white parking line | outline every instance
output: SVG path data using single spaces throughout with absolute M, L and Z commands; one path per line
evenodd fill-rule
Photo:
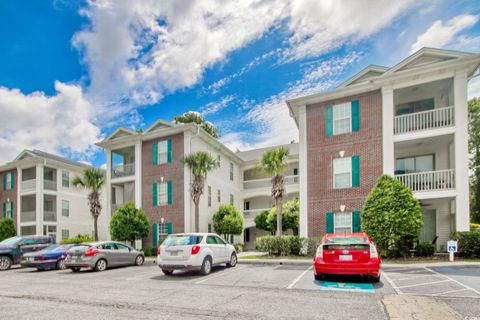
M 462 289 L 452 290 L 439 293 L 433 294 L 431 295 L 433 296 L 437 296 L 441 295 L 454 293 L 456 292 L 467 291 L 465 290 L 469 291 L 469 289 L 463 288 Z
M 426 266 L 425 269 L 431 272 L 444 277 L 452 281 L 469 290 L 474 292 L 478 295 L 480 296 L 480 292 L 479 291 L 464 284 L 448 276 L 431 269 L 428 269 Z
M 403 293 L 390 278 L 387 274 L 386 272 L 382 271 L 383 277 L 387 280 L 398 295 L 404 294 Z
M 437 275 L 433 274 L 428 274 L 430 275 L 425 275 L 410 277 L 394 279 L 394 281 L 401 281 L 410 280 L 414 280 L 425 277 L 437 277 L 441 278 Z
M 428 285 L 441 283 L 453 281 L 450 279 L 446 279 L 444 280 L 436 281 L 432 282 L 422 283 L 410 285 L 403 286 L 397 287 L 400 289 L 415 287 Z
M 219 272 L 219 274 L 208 277 L 198 281 L 194 282 L 196 284 L 200 284 L 209 280 L 217 278 L 231 273 L 242 269 L 246 268 L 246 266 L 241 266 L 243 267 L 235 267 L 229 270 L 223 272 Z
M 301 273 L 297 278 L 293 280 L 293 282 L 288 285 L 287 288 L 287 289 L 291 289 L 307 272 L 313 268 L 313 266 L 310 266 L 310 267 Z

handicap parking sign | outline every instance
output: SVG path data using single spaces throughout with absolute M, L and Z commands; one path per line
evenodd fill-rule
M 451 240 L 447 242 L 447 251 L 450 252 L 454 252 L 454 253 L 458 251 L 458 245 L 457 241 L 456 241 Z
M 361 292 L 367 292 L 372 293 L 374 292 L 374 288 L 373 284 L 369 283 L 352 283 L 334 282 L 324 281 L 321 290 L 340 291 Z

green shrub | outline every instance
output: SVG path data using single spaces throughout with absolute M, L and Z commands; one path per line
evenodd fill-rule
M 317 248 L 319 244 L 322 239 L 322 237 L 312 237 L 307 239 L 307 243 L 306 248 L 307 246 L 306 254 L 309 256 L 314 256 L 316 253 Z
M 135 242 L 135 240 L 142 239 L 148 236 L 150 231 L 150 224 L 143 210 L 136 208 L 134 204 L 129 202 L 117 210 L 113 215 L 110 222 L 110 232 L 112 239 L 119 241 L 126 241 Z
M 237 244 L 234 244 L 235 249 L 237 253 L 240 253 L 244 251 L 244 245 L 240 243 L 235 243 Z
M 143 251 L 145 256 L 147 257 L 156 256 L 157 250 L 157 248 L 151 247 L 143 247 L 142 250 Z
M 457 255 L 461 257 L 476 258 L 480 258 L 480 229 L 475 231 L 463 232 L 458 232 L 454 234 L 453 238 L 458 241 L 458 251 Z
M 243 220 L 243 216 L 234 206 L 230 205 L 221 205 L 218 210 L 213 216 L 213 225 L 214 231 L 218 234 L 223 235 L 225 239 L 229 239 L 228 235 L 240 235 L 243 231 L 243 226 L 244 222 Z
M 470 223 L 470 229 L 471 231 L 480 230 L 480 224 L 472 223 Z
M 256 246 L 259 251 L 266 252 L 270 255 L 277 256 L 283 256 L 292 255 L 296 256 L 308 254 L 308 239 L 290 235 L 284 236 L 265 236 L 257 238 L 256 242 Z
M 16 229 L 14 220 L 10 218 L 5 218 L 0 220 L 0 241 L 16 236 Z
M 70 238 L 65 239 L 61 240 L 61 243 L 76 243 L 93 242 L 94 240 L 95 239 L 91 236 L 87 234 L 78 234 L 76 237 Z
M 431 243 L 424 243 L 417 245 L 415 248 L 415 254 L 416 256 L 425 257 L 429 257 L 434 255 L 435 251 L 435 246 Z

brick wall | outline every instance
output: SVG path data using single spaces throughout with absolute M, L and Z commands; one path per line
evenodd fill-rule
M 19 206 L 18 202 L 17 201 L 18 179 L 18 173 L 16 169 L 14 169 L 14 189 L 4 190 L 3 185 L 4 174 L 9 174 L 12 170 L 0 173 L 0 219 L 4 218 L 3 217 L 3 203 L 7 201 L 7 199 L 10 199 L 14 204 L 14 211 L 13 218 L 16 223 L 17 219 L 17 214 Z
M 173 226 L 173 233 L 184 232 L 184 169 L 181 159 L 184 154 L 184 135 L 182 133 L 173 136 L 163 137 L 156 140 L 144 141 L 142 145 L 142 206 L 149 219 L 151 224 L 159 223 L 162 216 L 166 222 L 172 222 Z M 154 207 L 152 195 L 153 183 L 160 182 L 162 175 L 165 181 L 172 180 L 172 205 L 167 205 Z M 172 162 L 153 166 L 152 161 L 152 147 L 153 143 L 170 138 L 172 139 Z M 152 246 L 152 234 L 150 234 L 148 239 L 144 239 L 144 246 Z
M 326 231 L 326 212 L 338 212 L 341 204 L 346 206 L 345 211 L 360 211 L 367 196 L 379 175 L 382 175 L 382 98 L 379 90 L 307 106 L 306 111 L 307 124 L 308 202 L 308 236 L 322 236 Z M 332 105 L 351 101 L 352 100 L 359 99 L 360 121 L 360 131 L 330 137 L 326 137 L 325 130 L 325 108 Z M 345 151 L 345 157 L 350 157 L 354 155 L 360 156 L 360 188 L 333 189 L 333 159 L 339 158 L 339 151 Z

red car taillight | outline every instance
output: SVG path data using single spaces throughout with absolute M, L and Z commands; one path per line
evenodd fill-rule
M 99 250 L 95 248 L 88 248 L 85 253 L 85 256 L 90 257 L 95 255 L 99 253 Z
M 194 255 L 198 254 L 200 250 L 200 246 L 196 245 L 194 245 L 191 250 L 191 254 Z
M 320 244 L 317 249 L 316 253 L 316 257 L 319 258 L 323 258 L 323 246 L 324 245 Z
M 157 256 L 159 256 L 161 252 L 160 245 L 157 249 Z
M 378 253 L 375 246 L 376 245 L 370 244 L 370 258 L 378 258 Z

